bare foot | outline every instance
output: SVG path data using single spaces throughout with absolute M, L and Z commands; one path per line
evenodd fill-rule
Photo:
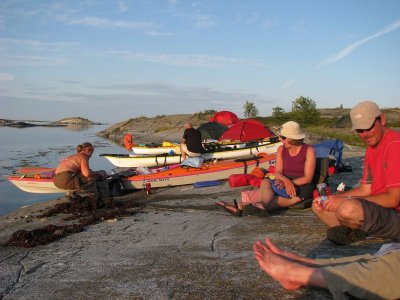
M 265 242 L 268 247 L 270 251 L 278 255 L 287 257 L 289 253 L 286 251 L 279 248 L 279 247 L 272 243 L 272 241 L 268 238 L 266 238 Z
M 263 204 L 259 202 L 255 202 L 257 203 L 253 203 L 252 205 L 257 208 L 263 210 L 265 210 L 265 208 Z
M 292 252 L 284 250 L 280 248 L 274 244 L 272 242 L 269 238 L 266 238 L 265 242 L 270 251 L 273 252 L 273 253 L 292 260 L 293 261 L 303 263 L 301 264 L 306 263 L 311 266 L 311 265 L 315 265 L 315 261 L 313 259 L 301 256 Z
M 294 290 L 300 288 L 301 284 L 290 279 L 291 270 L 292 271 L 296 268 L 297 264 L 289 261 L 282 257 L 274 253 L 260 242 L 258 240 L 253 246 L 254 253 L 257 260 L 261 268 L 274 279 L 278 281 L 283 287 L 290 290 Z

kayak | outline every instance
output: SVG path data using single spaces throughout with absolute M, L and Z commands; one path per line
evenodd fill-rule
M 132 155 L 150 155 L 171 154 L 180 153 L 180 144 L 176 144 L 167 142 L 163 142 L 163 144 L 142 144 L 135 146 L 131 146 Z M 224 141 L 220 142 L 216 141 L 207 141 L 203 143 L 205 148 L 210 150 L 220 148 L 218 149 L 227 148 L 235 149 L 238 148 L 243 148 L 247 147 L 252 144 L 240 142 Z M 263 141 L 258 144 L 263 145 Z
M 165 166 L 182 162 L 182 156 L 179 154 L 164 154 L 149 156 L 151 155 L 141 155 L 143 156 L 128 154 L 100 154 L 100 156 L 106 158 L 109 162 L 115 166 L 125 168 L 150 167 Z M 202 156 L 205 161 L 212 160 L 218 160 L 233 159 L 255 155 L 262 152 L 270 154 L 276 152 L 278 148 L 282 143 L 281 142 L 273 141 L 274 142 L 255 143 L 243 148 L 217 148 L 203 154 Z
M 276 154 L 260 153 L 256 156 L 232 160 L 226 160 L 205 162 L 198 168 L 186 167 L 179 165 L 173 165 L 149 169 L 149 172 L 145 174 L 139 174 L 139 169 L 135 171 L 128 171 L 128 175 L 124 177 L 124 172 L 120 173 L 123 187 L 127 190 L 138 189 L 142 189 L 147 183 L 153 188 L 193 184 L 201 182 L 227 179 L 231 174 L 244 174 L 249 173 L 257 167 L 266 169 L 275 164 Z M 55 172 L 55 168 L 48 168 L 31 167 L 21 169 L 6 178 L 21 190 L 31 193 L 65 193 L 66 191 L 56 187 L 53 181 Z
M 55 186 L 53 181 L 55 172 L 55 168 L 37 167 L 26 167 L 18 170 L 13 174 L 9 175 L 7 178 L 10 182 L 23 191 L 31 193 L 64 193 L 67 191 L 58 188 Z
M 246 174 L 251 172 L 257 167 L 269 169 L 269 166 L 274 165 L 275 163 L 276 154 L 259 153 L 257 156 L 233 160 L 223 160 L 215 162 L 205 162 L 200 168 L 185 167 L 181 166 L 177 167 L 175 166 L 169 169 L 168 166 L 164 168 L 160 168 L 159 172 L 147 174 L 138 174 L 121 179 L 123 187 L 128 190 L 133 189 L 140 189 L 145 188 L 146 184 L 150 184 L 151 188 L 174 186 L 193 184 L 197 182 L 220 180 L 226 180 L 230 175 L 237 174 Z

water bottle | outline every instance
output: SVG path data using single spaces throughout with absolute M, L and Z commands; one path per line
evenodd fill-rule
M 151 186 L 150 182 L 147 182 L 145 185 L 146 193 L 147 195 L 151 194 Z
M 319 195 L 322 196 L 326 196 L 326 186 L 328 186 L 324 183 L 320 183 L 316 185 L 318 192 Z

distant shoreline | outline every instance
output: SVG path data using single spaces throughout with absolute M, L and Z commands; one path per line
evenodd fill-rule
M 82 118 L 78 117 L 73 117 L 71 118 L 65 118 L 61 120 L 55 121 L 50 121 L 28 120 L 18 120 L 0 119 L 0 126 L 7 127 L 21 128 L 38 127 L 63 127 L 71 125 L 81 125 L 85 126 L 90 125 L 105 125 L 105 124 L 93 122 L 87 119 Z

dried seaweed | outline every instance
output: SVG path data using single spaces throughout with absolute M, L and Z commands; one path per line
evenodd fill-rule
M 75 224 L 71 225 L 63 225 L 65 226 L 50 225 L 40 228 L 29 231 L 23 230 L 19 230 L 13 233 L 11 237 L 3 246 L 14 246 L 28 248 L 35 247 L 39 245 L 44 245 L 50 243 L 63 237 L 70 234 L 80 232 L 84 230 L 84 226 L 79 224 Z
M 78 223 L 66 225 L 49 225 L 29 231 L 25 230 L 19 230 L 13 233 L 11 237 L 3 246 L 14 246 L 28 248 L 35 247 L 41 245 L 45 245 L 71 234 L 82 232 L 86 226 L 98 223 L 106 220 L 120 218 L 120 217 L 134 215 L 136 212 L 131 209 L 136 206 L 132 203 L 114 203 L 112 198 L 100 199 L 90 196 L 83 197 L 75 194 L 68 202 L 56 204 L 56 205 L 37 217 L 40 218 L 45 218 L 57 215 L 64 214 L 69 215 L 61 219 L 67 221 L 77 220 Z

